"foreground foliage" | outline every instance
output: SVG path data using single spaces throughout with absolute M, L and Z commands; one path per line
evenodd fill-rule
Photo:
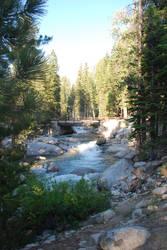
M 58 232 L 74 227 L 78 226 L 80 221 L 85 220 L 90 215 L 103 211 L 109 207 L 110 194 L 104 190 L 99 192 L 94 184 L 88 182 L 83 179 L 75 184 L 68 183 L 66 182 L 58 184 L 55 183 L 52 187 L 45 186 L 45 184 L 38 180 L 33 176 L 29 176 L 25 184 L 19 186 L 13 193 L 13 189 L 17 185 L 9 185 L 7 189 L 5 189 L 2 195 L 3 199 L 3 207 L 1 199 L 0 222 L 0 236 L 1 234 L 0 243 L 1 249 L 15 249 L 19 246 L 23 246 L 28 243 L 33 241 L 36 235 L 41 233 L 45 229 L 52 229 Z M 20 166 L 15 164 L 14 168 L 16 172 L 15 176 L 20 176 Z M 18 178 L 15 178 L 15 183 L 19 183 Z M 3 171 L 1 166 L 0 171 L 2 175 Z M 3 167 L 7 168 L 7 165 Z

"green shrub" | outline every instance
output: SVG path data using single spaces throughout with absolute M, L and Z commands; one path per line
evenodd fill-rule
M 15 210 L 13 214 L 9 219 L 8 235 L 7 233 L 6 235 L 2 228 L 0 234 L 3 235 L 3 244 L 7 244 L 8 249 L 18 247 L 18 243 L 22 246 L 33 240 L 36 235 L 41 233 L 45 229 L 53 229 L 59 232 L 69 228 L 76 227 L 80 221 L 85 220 L 90 215 L 103 211 L 109 207 L 110 194 L 105 191 L 97 191 L 96 186 L 88 182 L 83 179 L 75 184 L 68 183 L 66 182 L 58 184 L 55 183 L 52 188 L 50 187 L 46 187 L 42 182 L 33 177 L 28 180 L 26 185 L 21 185 L 18 190 L 15 200 L 19 208 Z M 12 203 L 11 199 L 8 203 Z

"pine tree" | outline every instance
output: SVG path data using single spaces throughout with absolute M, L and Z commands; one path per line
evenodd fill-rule
M 41 37 L 37 38 L 38 31 L 36 25 L 40 16 L 44 14 L 44 8 L 46 1 L 44 0 L 25 1 L 15 0 L 3 0 L 1 3 L 0 14 L 1 18 L 0 27 L 0 98 L 0 114 L 1 118 L 0 127 L 0 138 L 2 138 L 6 135 L 12 135 L 13 141 L 18 134 L 29 127 L 34 119 L 34 113 L 36 109 L 36 100 L 37 94 L 33 85 L 33 81 L 42 81 L 44 58 L 42 52 L 37 46 L 50 40 L 48 37 Z
M 45 103 L 43 112 L 45 113 L 46 117 L 46 119 L 56 118 L 57 120 L 60 116 L 60 78 L 58 74 L 58 66 L 57 57 L 54 51 L 52 51 L 49 58 L 48 62 L 46 66 L 47 69 L 45 82 L 44 87 L 44 101 Z
M 61 80 L 61 84 L 60 97 L 61 116 L 62 119 L 66 119 L 65 120 L 70 118 L 72 114 L 71 113 L 72 109 L 71 111 L 70 103 L 71 89 L 71 85 L 69 79 L 67 77 L 63 77 Z

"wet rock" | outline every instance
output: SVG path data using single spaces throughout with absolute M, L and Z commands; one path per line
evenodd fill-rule
M 96 144 L 100 146 L 100 145 L 104 145 L 106 143 L 106 139 L 104 138 L 98 138 L 96 142 Z
M 62 148 L 61 150 L 58 146 L 50 144 L 46 144 L 42 142 L 36 141 L 31 141 L 33 142 L 29 142 L 28 145 L 27 152 L 27 156 L 54 156 L 52 155 L 57 156 L 63 154 Z
M 36 141 L 41 142 L 47 144 L 57 145 L 59 141 L 57 138 L 50 136 L 41 136 L 37 138 Z
M 124 249 L 129 250 L 133 250 L 138 247 L 144 245 L 149 237 L 150 237 L 150 233 L 144 227 L 130 226 L 128 227 L 124 227 L 111 230 L 106 232 L 100 236 L 99 243 L 100 247 L 105 250 L 122 250 Z
M 47 170 L 47 172 L 59 172 L 59 167 L 55 166 L 49 166 Z
M 79 168 L 75 170 L 72 171 L 71 174 L 75 174 L 81 176 L 86 175 L 84 174 L 95 173 L 95 170 L 94 169 L 83 167 L 85 168 Z
M 113 165 L 105 170 L 101 175 L 99 179 L 99 186 L 105 188 L 110 189 L 113 185 L 118 184 L 120 184 L 120 181 L 127 178 L 127 177 L 131 175 L 132 171 L 132 166 L 127 160 L 123 159 L 116 161 Z
M 51 162 L 48 164 L 47 171 L 48 172 L 58 172 L 59 171 L 59 167 L 55 162 Z

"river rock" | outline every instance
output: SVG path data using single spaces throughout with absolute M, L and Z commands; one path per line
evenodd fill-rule
M 160 196 L 167 192 L 167 185 L 165 185 L 165 186 L 157 188 L 153 190 L 153 195 L 156 196 Z
M 104 223 L 111 219 L 115 214 L 115 212 L 113 210 L 109 209 L 107 210 L 92 216 L 89 218 L 89 222 L 92 224 Z
M 109 189 L 114 185 L 119 184 L 120 184 L 120 181 L 125 179 L 132 174 L 132 169 L 133 169 L 131 164 L 125 159 L 123 159 L 116 161 L 116 162 L 104 171 L 101 175 L 99 179 L 99 186 L 102 187 Z
M 124 227 L 115 229 L 108 231 L 107 231 L 100 236 L 99 243 L 101 249 L 108 250 L 133 250 L 140 246 L 144 245 L 149 237 L 150 237 L 150 233 L 143 227 L 134 226 L 130 226 L 128 227 Z
M 59 167 L 55 162 L 51 162 L 48 164 L 47 171 L 48 172 L 58 172 L 59 171 Z
M 119 131 L 117 131 L 117 134 L 115 138 L 116 138 L 116 139 L 121 141 L 121 139 L 129 138 L 128 137 L 131 131 L 131 128 L 123 128 Z
M 79 168 L 75 170 L 72 171 L 71 174 L 75 174 L 81 176 L 82 176 L 89 173 L 95 173 L 95 170 L 90 168 L 85 168 L 87 167 L 83 168 Z
M 126 156 L 125 155 L 125 159 L 132 160 L 136 155 L 136 150 L 134 148 L 130 148 L 130 150 Z
M 125 148 L 125 150 L 122 150 L 118 152 L 113 156 L 116 158 L 121 158 L 119 159 L 125 158 L 126 154 L 127 155 L 129 151 L 130 150 Z
M 146 167 L 145 165 L 146 171 L 146 173 L 151 173 L 155 171 L 158 167 L 162 165 L 162 161 L 154 160 L 156 161 L 151 161 L 147 162 Z
M 142 200 L 136 204 L 135 208 L 137 209 L 142 208 L 146 208 L 151 202 L 151 200 L 149 199 L 144 199 Z
M 36 140 L 36 141 L 41 142 L 47 144 L 57 145 L 59 142 L 60 141 L 56 138 L 51 136 L 39 136 Z
M 135 162 L 134 167 L 135 168 L 141 168 L 142 166 L 142 168 L 146 166 L 146 162 L 141 161 L 139 162 Z
M 109 146 L 107 150 L 107 152 L 112 153 L 117 153 L 123 151 L 124 152 L 126 152 L 124 151 L 129 152 L 129 149 L 127 145 L 123 144 L 116 144 L 118 145 Z
M 100 146 L 100 145 L 104 145 L 106 143 L 106 139 L 104 138 L 98 138 L 96 142 L 96 144 Z
M 45 168 L 41 168 L 33 167 L 30 169 L 30 172 L 38 176 L 41 176 L 46 174 L 47 170 Z
M 28 145 L 27 152 L 27 156 L 54 156 L 52 155 L 57 156 L 63 154 L 63 150 L 58 147 L 58 146 L 50 144 L 46 144 L 38 141 L 31 141 L 33 142 L 29 142 Z

